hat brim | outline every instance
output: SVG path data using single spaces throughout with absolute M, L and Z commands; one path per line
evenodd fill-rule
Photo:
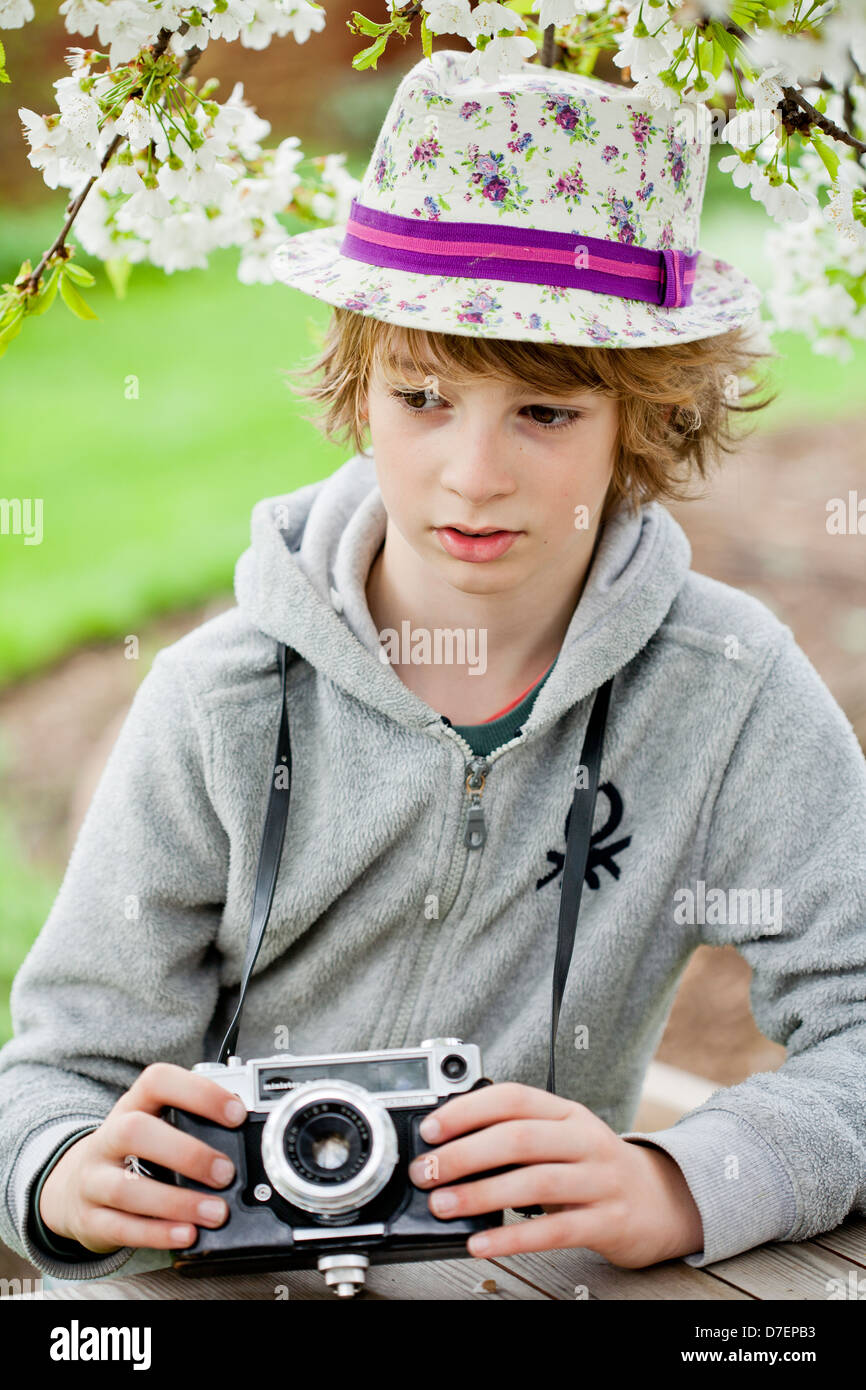
M 720 335 L 753 319 L 764 293 L 735 267 L 702 251 L 698 255 L 691 305 L 671 308 L 587 290 L 522 282 L 413 273 L 369 264 L 340 254 L 346 226 L 331 225 L 295 235 L 274 250 L 269 267 L 277 281 L 330 304 L 393 323 L 437 332 L 574 345 L 618 347 L 659 346 Z

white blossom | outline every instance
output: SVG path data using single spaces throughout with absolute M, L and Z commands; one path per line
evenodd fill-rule
M 68 32 L 87 36 L 93 33 L 104 14 L 105 7 L 100 0 L 63 0 L 59 7 L 59 13 L 65 16 L 65 26 Z
M 229 0 L 228 8 L 223 13 L 210 13 L 208 19 L 208 26 L 211 38 L 224 40 L 230 42 L 237 40 L 243 27 L 252 23 L 255 13 L 255 6 L 247 0 Z
M 89 129 L 84 115 L 72 105 L 63 116 L 54 115 L 49 121 L 27 108 L 19 108 L 19 115 L 25 127 L 26 138 L 31 147 L 27 157 L 31 166 L 42 171 L 45 184 L 53 189 L 59 186 L 71 188 L 100 172 L 101 148 L 79 140 L 79 132 Z
M 129 230 L 145 237 L 154 235 L 154 222 L 170 217 L 173 211 L 170 201 L 160 188 L 145 187 L 133 194 L 119 210 L 116 216 L 117 225 L 123 230 Z
M 494 37 L 485 47 L 483 51 L 478 50 L 468 55 L 464 69 L 466 76 L 478 76 L 483 81 L 494 82 L 502 75 L 515 72 L 523 67 L 525 60 L 533 56 L 537 51 L 535 43 L 526 36 Z
M 353 177 L 345 167 L 345 154 L 331 154 L 326 157 L 321 177 L 322 185 L 333 194 L 334 211 L 330 214 L 335 222 L 344 222 L 349 214 L 352 199 L 358 195 L 362 183 Z
M 115 121 L 116 131 L 128 138 L 131 149 L 136 150 L 144 148 L 153 140 L 161 140 L 163 136 L 162 128 L 157 117 L 153 113 L 153 108 L 132 97 L 126 103 Z
M 827 281 L 827 270 L 832 267 L 845 270 L 855 284 L 861 283 L 866 275 L 866 248 L 846 238 L 840 238 L 819 210 L 813 208 L 805 220 L 768 231 L 765 240 L 765 255 L 775 267 L 774 283 L 766 295 L 766 305 L 775 331 L 792 331 L 808 335 L 814 352 L 833 355 L 844 361 L 851 357 L 851 340 L 866 338 L 866 315 L 842 284 Z
M 505 29 L 511 32 L 526 28 L 526 23 L 516 12 L 492 0 L 485 0 L 485 2 L 477 4 L 471 12 L 471 20 L 473 31 L 469 38 L 473 38 L 478 34 L 494 35 L 500 30 Z
M 245 284 L 259 283 L 272 284 L 274 279 L 270 266 L 271 257 L 278 246 L 285 243 L 286 238 L 285 229 L 278 223 L 274 226 L 268 226 L 244 246 L 237 274 L 240 281 Z
M 800 85 L 796 82 L 780 82 L 779 78 L 783 70 L 777 65 L 773 65 L 762 72 L 752 87 L 750 93 L 754 107 L 758 111 L 774 111 L 784 97 L 783 85 L 789 85 L 797 89 Z
M 267 47 L 273 37 L 282 37 L 292 34 L 299 43 L 305 42 L 312 31 L 319 31 L 325 26 L 325 12 L 321 6 L 309 4 L 306 0 L 254 0 L 254 19 L 240 27 L 240 42 L 245 47 L 258 50 Z
M 816 49 L 824 77 L 838 89 L 844 88 L 855 74 L 851 59 L 851 51 L 862 72 L 866 58 L 866 17 L 863 13 L 857 14 L 851 5 L 845 4 L 837 8 L 820 26 L 817 41 L 813 40 L 811 46 Z
M 311 33 L 319 32 L 325 27 L 325 12 L 321 5 L 308 3 L 307 0 L 277 0 L 278 8 L 286 13 L 289 24 L 280 28 L 280 36 L 291 34 L 299 44 L 307 41 Z
M 858 190 L 855 186 L 847 185 L 835 188 L 827 205 L 823 210 L 825 218 L 834 226 L 838 233 L 861 246 L 866 248 L 866 224 L 855 216 L 854 197 L 857 193 L 861 218 L 866 214 L 866 194 L 861 186 Z
M 817 200 L 814 194 L 805 188 L 796 188 L 785 180 L 773 184 L 767 174 L 753 179 L 751 186 L 751 196 L 754 200 L 763 202 L 768 212 L 776 221 L 783 222 L 791 221 L 796 222 L 804 221 L 809 214 L 810 208 L 818 206 Z
M 681 32 L 675 24 L 668 24 L 656 37 L 650 33 L 642 37 L 637 37 L 634 32 L 640 12 L 639 8 L 629 16 L 628 24 L 618 39 L 619 48 L 612 60 L 617 67 L 628 67 L 632 78 L 636 81 L 653 76 L 670 66 L 672 55 L 681 40 Z M 646 6 L 646 13 L 652 13 Z
M 140 192 L 145 186 L 140 174 L 133 165 L 122 163 L 114 162 L 97 178 L 87 200 L 98 191 L 103 191 L 111 196 L 115 196 L 119 193 L 130 195 Z
M 156 12 L 146 0 L 111 0 L 111 4 L 102 7 L 102 13 L 97 30 L 101 46 L 108 47 L 110 67 L 116 68 L 136 57 L 142 47 L 155 41 L 160 27 Z
M 721 132 L 722 141 L 742 150 L 746 150 L 765 140 L 777 132 L 778 122 L 772 110 L 762 109 L 738 111 Z
M 737 154 L 722 157 L 718 163 L 718 167 L 721 172 L 732 174 L 732 180 L 735 186 L 739 188 L 750 187 L 755 177 L 761 174 L 761 168 L 756 161 L 746 162 Z
M 476 29 L 468 0 L 425 0 L 424 7 L 427 18 L 427 26 L 433 34 L 455 33 L 469 41 L 473 39 Z
M 71 47 L 66 50 L 65 60 L 72 70 L 74 75 L 81 77 L 85 77 L 89 75 L 90 65 L 86 57 L 88 51 L 80 47 Z
M 49 188 L 58 188 L 61 157 L 60 150 L 66 138 L 66 134 L 59 126 L 59 121 L 51 128 L 44 118 L 28 108 L 19 108 L 18 113 L 25 127 L 25 136 L 31 147 L 27 157 L 32 167 L 42 171 L 44 180 Z
M 540 0 L 538 8 L 538 27 L 543 30 L 552 23 L 557 27 L 564 27 L 568 25 L 578 16 L 600 8 L 600 0 Z
M 680 108 L 682 104 L 679 93 L 674 89 L 668 86 L 658 76 L 648 75 L 640 79 L 632 90 L 634 96 L 641 100 L 647 100 L 653 108 L 660 108 L 673 109 Z
M 0 29 L 13 29 L 21 27 L 36 17 L 31 0 L 0 0 Z
M 821 76 L 822 64 L 819 45 L 807 37 L 782 33 L 778 27 L 757 31 L 742 42 L 747 63 L 758 72 L 772 66 L 781 85 L 797 86 L 804 79 L 818 80 Z M 775 16 L 779 23 L 779 11 Z
M 257 115 L 253 107 L 245 101 L 243 83 L 237 82 L 226 102 L 220 105 L 218 112 L 211 125 L 203 128 L 201 132 L 216 154 L 225 156 L 233 146 L 245 159 L 252 160 L 258 156 L 261 146 L 260 142 L 271 133 L 271 124 Z
M 189 27 L 183 34 L 177 31 L 173 32 L 167 47 L 169 51 L 180 57 L 194 49 L 204 51 L 207 47 L 211 34 L 209 25 L 204 24 Z
M 209 222 L 204 210 L 193 208 L 188 211 L 173 214 L 157 221 L 154 226 L 148 246 L 150 260 L 170 274 L 176 271 L 196 268 L 207 269 L 207 254 L 213 248 Z
M 160 188 L 169 199 L 178 198 L 189 203 L 198 203 L 204 206 L 218 206 L 234 181 L 231 171 L 227 164 L 219 160 L 216 154 L 205 145 L 193 152 L 188 152 L 180 169 L 172 169 L 168 163 L 163 163 L 158 171 L 157 180 Z

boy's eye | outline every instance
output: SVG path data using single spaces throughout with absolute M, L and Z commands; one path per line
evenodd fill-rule
M 568 426 L 581 417 L 583 412 L 576 409 L 569 409 L 539 404 L 535 404 L 522 408 L 527 411 L 540 412 L 542 416 L 559 417 L 552 419 L 535 419 L 533 422 L 543 429 L 550 430 Z M 429 413 L 425 408 L 426 403 L 433 405 L 440 404 L 440 398 L 420 388 L 415 390 L 407 390 L 393 389 L 388 393 L 393 397 L 397 398 L 406 409 L 415 414 Z

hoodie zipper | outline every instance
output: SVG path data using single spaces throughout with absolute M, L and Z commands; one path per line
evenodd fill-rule
M 482 805 L 482 798 L 491 765 L 509 749 L 524 741 L 521 733 L 486 756 L 476 755 L 466 740 L 449 725 L 442 725 L 443 730 L 458 743 L 467 755 L 464 770 L 464 791 L 468 801 L 461 823 L 459 838 L 449 866 L 438 916 L 427 924 L 419 952 L 412 970 L 412 987 L 404 992 L 403 1002 L 391 1031 L 391 1038 L 399 1041 L 387 1044 L 401 1046 L 416 1002 L 420 986 L 427 972 L 438 935 L 433 929 L 448 916 L 458 895 L 471 851 L 482 850 L 487 838 L 487 826 Z

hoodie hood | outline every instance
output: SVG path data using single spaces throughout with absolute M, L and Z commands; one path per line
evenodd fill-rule
M 365 589 L 371 565 L 385 538 L 387 516 L 371 454 L 358 453 L 325 479 L 283 495 L 259 501 L 252 510 L 250 547 L 238 558 L 234 589 L 240 610 L 253 626 L 288 646 L 348 694 L 408 726 L 419 727 L 440 722 L 440 715 L 409 689 L 381 658 L 379 637 L 368 608 Z M 565 635 L 558 657 L 524 727 L 526 733 L 555 719 L 621 669 L 645 646 L 665 617 L 690 572 L 691 548 L 683 530 L 663 505 L 653 501 L 633 515 L 620 508 L 603 526 L 584 588 Z

